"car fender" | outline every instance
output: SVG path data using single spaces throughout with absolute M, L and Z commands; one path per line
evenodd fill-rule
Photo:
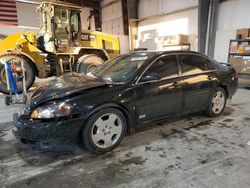
M 104 103 L 106 104 L 102 104 L 95 107 L 86 114 L 84 116 L 85 121 L 83 123 L 83 129 L 85 124 L 91 116 L 98 111 L 105 108 L 115 108 L 121 111 L 124 115 L 127 121 L 127 129 L 134 129 L 135 127 L 134 123 L 132 123 L 136 121 L 133 121 L 133 117 L 129 112 L 127 108 L 119 104 L 113 103 Z
M 127 125 L 128 127 L 126 128 L 131 128 L 132 118 L 127 108 L 119 104 L 115 103 L 107 103 L 100 105 L 96 107 L 88 114 L 88 118 L 96 112 L 102 109 L 107 108 L 115 108 L 121 111 L 124 115 L 127 121 Z
M 219 86 L 220 87 L 224 89 L 227 95 L 227 97 L 230 97 L 229 92 L 228 88 L 229 90 L 229 84 L 225 82 L 222 82 L 218 80 L 214 83 L 213 88 L 213 93 L 212 91 L 211 96 Z
M 88 113 L 84 116 L 84 120 L 83 125 L 78 134 L 78 137 L 76 137 L 76 142 L 79 142 L 79 140 L 78 140 L 81 136 L 81 134 L 84 128 L 86 123 L 91 116 L 95 113 L 102 109 L 109 108 L 115 108 L 120 110 L 124 115 L 126 119 L 127 123 L 127 130 L 130 130 L 132 133 L 135 129 L 135 125 L 132 123 L 134 122 L 131 115 L 130 115 L 128 110 L 123 106 L 119 104 L 113 103 L 106 103 L 95 107 Z

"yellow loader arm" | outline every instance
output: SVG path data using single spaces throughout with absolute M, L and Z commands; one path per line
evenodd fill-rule
M 0 34 L 0 41 L 4 40 L 7 36 L 2 34 Z
M 3 55 L 11 53 L 19 55 L 22 55 L 29 59 L 32 63 L 34 63 L 38 70 L 44 68 L 44 61 L 42 57 L 39 53 L 39 49 L 37 48 L 36 39 L 36 34 L 31 32 L 32 33 L 15 33 L 8 36 L 2 41 L 0 43 L 0 56 Z M 41 73 L 43 72 L 42 70 Z
M 27 53 L 27 49 L 28 47 L 29 51 L 36 52 L 40 51 L 36 48 L 36 34 L 34 33 L 16 33 L 8 36 L 2 41 L 0 43 L 0 55 L 7 53 L 8 51 L 17 50 L 26 51 Z M 26 37 L 30 42 L 30 43 L 24 38 Z

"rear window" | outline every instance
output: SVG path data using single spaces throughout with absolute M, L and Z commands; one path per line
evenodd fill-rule
M 182 74 L 188 74 L 201 73 L 205 71 L 212 70 L 216 69 L 215 64 L 208 59 L 201 56 L 195 55 L 190 55 L 186 54 L 184 55 L 180 55 L 180 62 L 181 66 Z
M 181 55 L 180 57 L 181 65 L 181 69 L 183 74 L 187 74 L 200 73 L 206 70 L 206 68 L 204 60 L 202 57 L 194 55 Z

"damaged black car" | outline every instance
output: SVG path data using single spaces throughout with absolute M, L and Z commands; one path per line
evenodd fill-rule
M 215 60 L 196 52 L 171 51 L 169 52 L 137 52 L 120 56 L 101 65 L 96 69 L 87 75 L 75 73 L 71 73 L 50 81 L 34 90 L 30 95 L 22 111 L 14 116 L 15 127 L 13 129 L 13 133 L 20 142 L 27 144 L 36 144 L 42 146 L 46 146 L 53 143 L 72 144 L 76 145 L 80 143 L 91 152 L 98 154 L 110 151 L 116 147 L 122 140 L 125 134 L 129 130 L 134 130 L 148 123 L 166 118 L 170 118 L 198 112 L 205 112 L 206 115 L 214 117 L 220 115 L 223 111 L 226 105 L 226 101 L 234 95 L 237 89 L 238 83 L 237 75 L 235 71 L 232 67 L 219 64 Z

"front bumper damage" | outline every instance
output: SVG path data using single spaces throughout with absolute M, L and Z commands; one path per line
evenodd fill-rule
M 37 147 L 40 149 L 49 149 L 70 150 L 75 148 L 78 142 L 79 134 L 84 121 L 84 119 L 78 118 L 64 120 L 56 121 L 57 120 L 51 121 L 35 120 L 29 119 L 25 119 L 20 116 L 16 113 L 13 116 L 15 126 L 12 130 L 13 134 L 20 143 L 26 144 L 30 146 Z

